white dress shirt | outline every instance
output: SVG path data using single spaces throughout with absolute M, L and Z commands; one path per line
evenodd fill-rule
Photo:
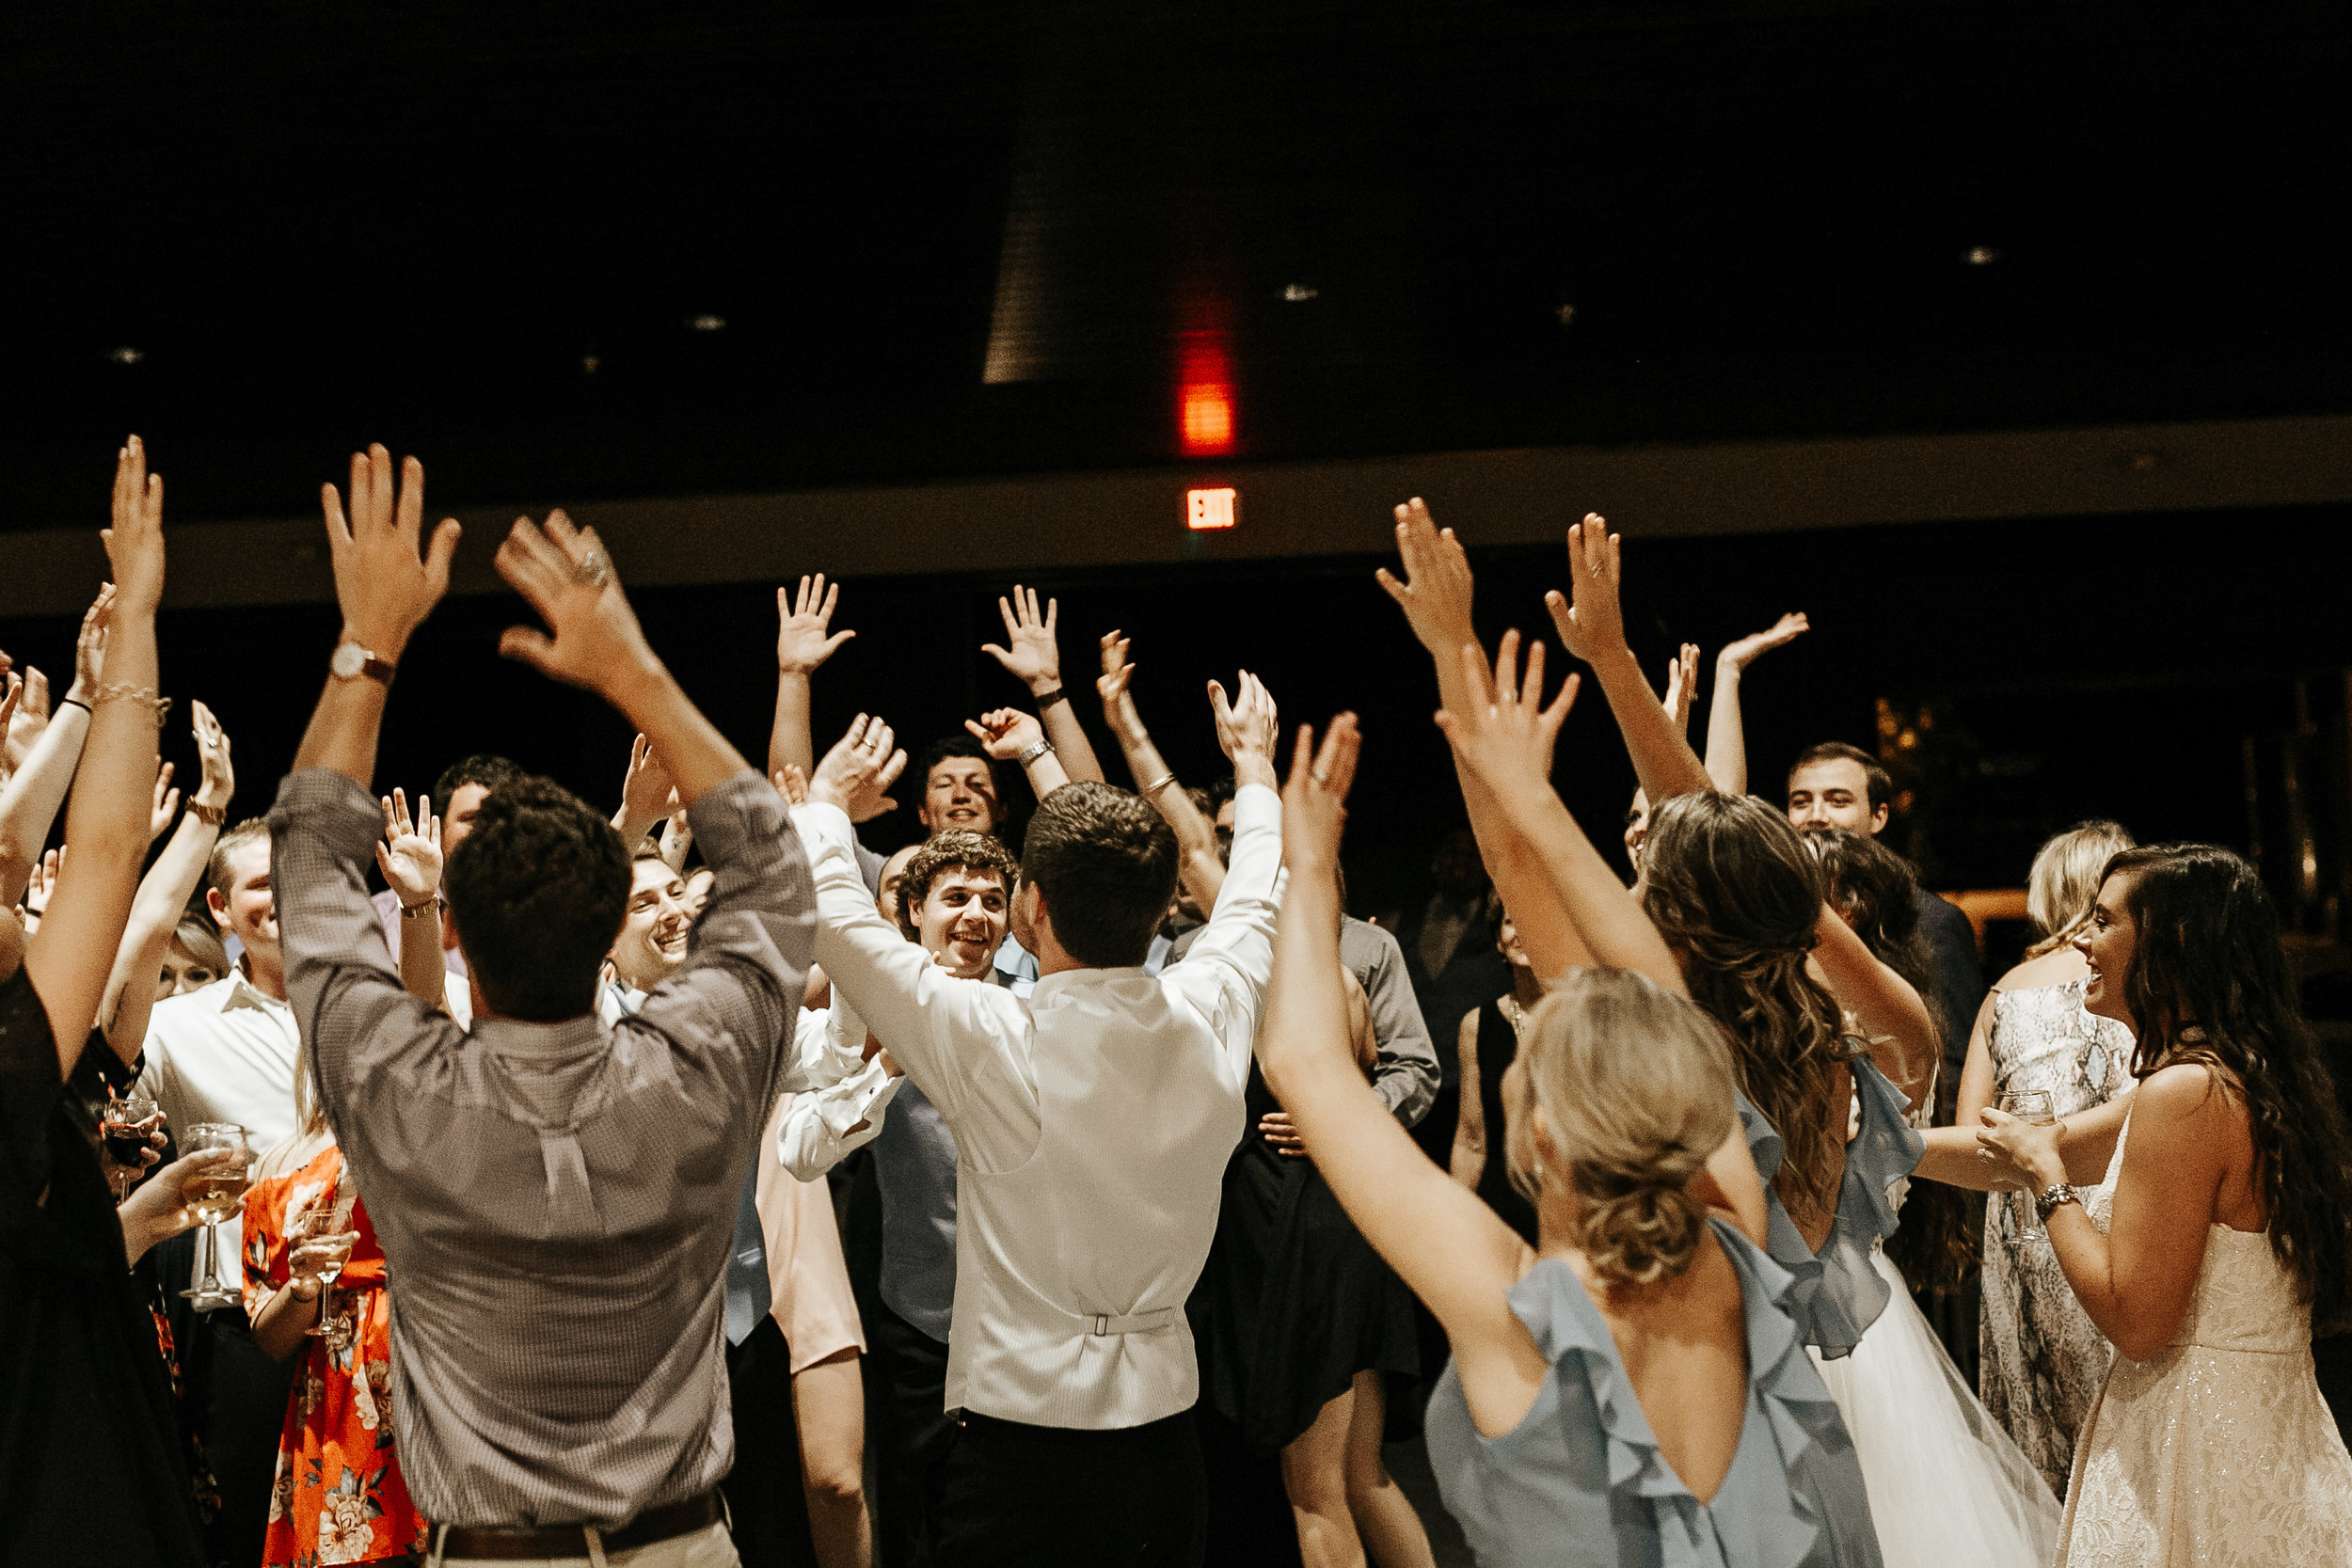
M 241 970 L 199 990 L 155 1003 L 150 1017 L 141 1085 L 155 1098 L 184 1147 L 190 1128 L 202 1121 L 242 1125 L 256 1161 L 295 1132 L 294 1080 L 300 1043 L 293 1008 L 254 987 Z M 215 1227 L 219 1276 L 231 1291 L 241 1289 L 242 1225 L 238 1215 Z
M 853 1150 L 871 1141 L 881 1128 L 882 1116 L 904 1079 L 888 1075 L 879 1053 L 854 1072 L 824 1087 L 794 1096 L 777 1122 L 776 1144 L 777 1161 L 800 1181 L 815 1181 Z M 845 1065 L 862 1051 L 866 1031 L 846 998 L 836 991 L 831 1007 L 800 1013 L 799 1053 L 807 1059 Z
M 1239 792 L 1231 867 L 1208 929 L 1184 963 L 1150 977 L 1138 968 L 1084 969 L 1042 976 L 1025 1001 L 1000 986 L 951 977 L 879 917 L 857 875 L 849 821 L 833 806 L 808 805 L 793 813 L 818 883 L 817 958 L 944 1117 L 958 1143 L 957 1277 L 945 1404 L 1003 1419 L 1067 1429 L 1132 1428 L 1184 1411 L 1198 1401 L 1198 1367 L 1184 1307 L 1215 1236 L 1224 1168 L 1243 1132 L 1249 1055 L 1270 963 L 1280 854 L 1279 796 L 1260 785 Z

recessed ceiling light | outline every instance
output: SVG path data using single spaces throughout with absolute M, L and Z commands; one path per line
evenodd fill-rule
M 1559 325 L 1565 328 L 1571 325 L 1576 315 L 1576 307 L 1571 304 L 1561 304 L 1555 308 L 1554 314 Z
M 1978 245 L 1969 249 L 1965 255 L 1965 260 L 1968 264 L 1978 266 L 1989 265 L 1998 261 L 2001 254 L 1999 250 L 1988 245 Z
M 1294 282 L 1285 286 L 1280 296 L 1288 303 L 1299 303 L 1312 300 L 1318 297 L 1320 291 L 1314 287 L 1303 283 Z
M 583 374 L 595 375 L 600 364 L 600 356 L 596 355 L 588 355 L 582 356 L 580 362 Z
M 107 350 L 106 356 L 110 361 L 124 365 L 132 365 L 141 362 L 145 356 L 143 351 L 135 347 L 125 345 Z
M 690 318 L 687 325 L 691 329 L 702 332 L 714 332 L 723 329 L 727 324 L 725 318 L 713 313 L 705 313 Z

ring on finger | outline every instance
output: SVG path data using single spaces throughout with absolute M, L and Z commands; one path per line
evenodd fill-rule
M 582 584 L 601 588 L 610 584 L 612 576 L 609 561 L 601 551 L 591 550 L 575 564 L 573 576 L 576 581 Z

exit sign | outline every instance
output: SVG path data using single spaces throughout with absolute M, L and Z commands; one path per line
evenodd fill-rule
M 1191 531 L 1209 531 L 1233 528 L 1236 523 L 1237 490 L 1230 487 L 1188 490 L 1186 499 L 1186 521 Z

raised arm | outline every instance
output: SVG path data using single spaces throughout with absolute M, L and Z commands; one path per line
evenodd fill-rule
M 140 882 L 99 1016 L 112 1050 L 127 1066 L 139 1055 L 153 1004 L 157 972 L 172 934 L 204 874 L 235 787 L 229 739 L 205 704 L 192 702 L 192 725 L 201 765 L 201 781 L 171 839 Z
M 413 818 L 403 790 L 396 788 L 391 796 L 380 799 L 384 818 L 383 839 L 375 847 L 376 863 L 397 901 L 403 925 L 399 959 L 402 983 L 409 994 L 437 1010 L 448 1012 L 440 890 L 444 861 L 440 820 L 431 813 L 430 797 L 421 797 Z
M 151 793 L 158 765 L 156 740 L 162 712 L 154 619 L 165 578 L 162 479 L 148 473 L 143 444 L 134 436 L 119 455 L 110 527 L 102 531 L 116 588 L 105 634 L 105 684 L 91 693 L 87 742 L 81 745 L 80 786 L 72 791 L 66 830 L 72 854 L 65 856 L 46 911 L 23 960 L 48 1016 L 63 1077 L 70 1077 L 93 1027 L 125 928 L 142 861 L 149 846 Z M 34 749 L 52 743 L 45 732 Z
M 1044 736 L 1052 742 L 1069 781 L 1104 782 L 1105 777 L 1062 686 L 1056 632 L 1058 602 L 1049 598 L 1041 615 L 1036 592 L 1015 584 L 1009 602 L 1000 595 L 999 608 L 1007 632 L 1007 645 L 984 644 L 982 648 L 1010 673 L 1024 682 L 1038 704 Z
M 1103 673 L 1096 683 L 1107 721 L 1128 764 L 1137 791 L 1149 800 L 1176 833 L 1180 853 L 1180 876 L 1185 890 L 1203 912 L 1214 907 L 1226 872 L 1213 825 L 1193 802 L 1152 743 L 1131 694 L 1131 681 L 1135 667 L 1127 658 L 1129 641 L 1116 629 L 1100 640 Z
M 1488 1432 L 1507 1431 L 1523 1414 L 1547 1368 L 1528 1333 L 1512 1314 L 1505 1295 L 1525 1266 L 1529 1249 L 1485 1204 L 1423 1156 L 1367 1085 L 1347 1040 L 1345 997 L 1336 958 L 1340 914 L 1336 874 L 1343 801 L 1355 771 L 1359 742 L 1353 714 L 1335 719 L 1319 751 L 1302 726 L 1283 798 L 1283 834 L 1290 877 L 1276 937 L 1273 974 L 1256 1049 L 1268 1086 L 1285 1108 L 1315 1165 L 1361 1233 L 1436 1315 L 1447 1332 L 1477 1425 Z
M 977 721 L 966 721 L 966 727 L 993 760 L 1018 763 L 1039 800 L 1072 781 L 1054 746 L 1046 737 L 1039 720 L 1024 710 L 1007 708 L 992 711 Z
M 1463 645 L 1457 656 L 1466 687 L 1472 692 L 1460 713 L 1449 709 L 1438 718 L 1464 769 L 1478 776 L 1517 829 L 1531 844 L 1557 901 L 1567 911 L 1595 963 L 1641 972 L 1677 994 L 1688 994 L 1678 965 L 1645 913 L 1632 899 L 1548 783 L 1548 761 L 1574 689 L 1574 676 L 1549 709 L 1541 705 L 1545 648 L 1539 641 L 1530 650 L 1523 682 L 1518 668 L 1518 636 L 1509 632 L 1490 671 L 1476 643 Z
M 87 740 L 103 666 L 116 586 L 107 583 L 87 611 L 77 638 L 75 677 L 60 705 L 62 711 L 50 718 L 26 747 L 20 766 L 0 789 L 0 903 L 13 903 L 22 896 L 73 779 Z M 20 703 L 46 702 L 46 682 L 34 669 L 20 694 Z
M 780 625 L 777 647 L 778 687 L 766 772 L 771 776 L 788 765 L 799 768 L 805 776 L 816 768 L 811 724 L 811 676 L 844 642 L 857 635 L 852 629 L 831 632 L 831 623 L 838 598 L 839 584 L 828 585 L 824 575 L 801 578 L 797 592 L 779 586 L 776 595 Z
M 1943 1045 L 1931 1011 L 1912 985 L 1879 958 L 1825 903 L 1817 920 L 1814 958 L 1831 992 L 1866 1032 L 1873 1063 L 1915 1106 L 1931 1093 Z
M 1715 684 L 1707 734 L 1705 766 L 1717 789 L 1729 794 L 1745 794 L 1748 775 L 1740 687 L 1746 666 L 1763 653 L 1786 644 L 1810 628 L 1804 612 L 1783 614 L 1772 628 L 1727 644 L 1718 655 Z
M 1547 604 L 1565 648 L 1591 666 L 1613 714 L 1653 811 L 1675 795 L 1714 787 L 1705 768 L 1645 678 L 1625 639 L 1620 603 L 1621 541 L 1595 513 L 1568 531 L 1572 600 L 1555 590 L 1547 594 Z
M 1450 530 L 1439 531 L 1419 498 L 1394 509 L 1395 533 L 1405 577 L 1401 578 L 1382 567 L 1375 578 L 1404 610 L 1412 632 L 1433 657 L 1442 705 L 1455 711 L 1471 702 L 1459 650 L 1478 641 L 1470 616 L 1474 580 L 1464 550 Z M 1456 769 L 1469 816 L 1489 875 L 1518 927 L 1521 943 L 1540 976 L 1556 977 L 1594 960 L 1567 911 L 1556 896 L 1537 851 L 1477 775 L 1463 766 L 1457 754 Z M 1578 681 L 1572 676 L 1562 695 L 1569 703 Z M 1549 779 L 1550 760 L 1547 753 L 1543 767 Z
M 612 561 L 593 529 L 577 531 L 561 510 L 550 512 L 543 527 L 519 517 L 498 552 L 497 568 L 544 620 L 551 632 L 517 626 L 503 633 L 499 649 L 554 679 L 596 692 L 634 723 L 671 779 L 678 801 L 687 807 L 750 765 L 686 695 L 646 642 L 635 614 L 614 578 Z

